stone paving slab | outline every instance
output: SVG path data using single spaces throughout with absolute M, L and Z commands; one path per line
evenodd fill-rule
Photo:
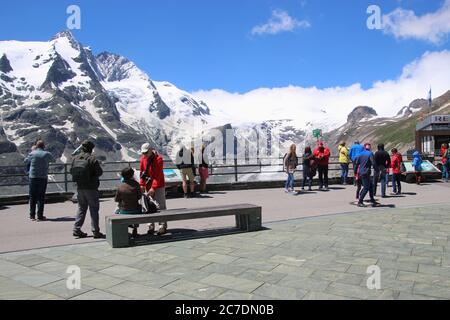
M 357 212 L 277 222 L 265 224 L 268 229 L 260 232 L 220 236 L 118 249 L 112 249 L 105 242 L 66 246 L 0 254 L 0 299 L 65 299 L 84 300 L 135 299 L 194 300 L 198 299 L 243 300 L 285 299 L 289 300 L 394 299 L 403 300 L 450 299 L 450 215 L 441 214 L 448 211 L 449 204 L 397 209 L 393 208 Z M 68 275 L 67 268 L 75 264 L 81 268 L 81 290 L 69 290 L 66 285 Z M 374 265 L 381 268 L 381 290 L 371 290 L 367 289 L 367 268 Z

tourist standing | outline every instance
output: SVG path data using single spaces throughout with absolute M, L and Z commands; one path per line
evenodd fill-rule
M 142 192 L 146 193 L 156 201 L 159 205 L 160 210 L 166 210 L 167 208 L 166 204 L 164 168 L 164 160 L 150 144 L 146 143 L 141 148 L 141 152 L 142 156 L 140 160 L 140 183 Z M 167 231 L 167 222 L 160 222 L 158 234 L 163 236 Z M 154 234 L 155 226 L 152 222 L 149 226 L 148 234 Z
M 202 161 L 199 167 L 200 185 L 200 189 L 201 193 L 208 193 L 207 188 L 207 181 L 209 177 L 209 160 L 205 150 L 206 149 L 204 145 L 203 145 L 201 150 L 202 154 Z
M 443 172 L 445 173 L 444 178 L 445 182 L 449 182 L 450 163 L 450 148 L 446 148 L 445 152 L 443 154 L 443 163 L 444 161 L 443 168 Z
M 314 161 L 314 156 L 312 152 L 311 147 L 307 146 L 304 151 L 303 158 L 303 174 L 302 189 L 304 192 L 307 181 L 308 181 L 308 191 L 312 191 L 312 186 L 313 178 L 315 174 Z
M 287 180 L 285 186 L 285 191 L 286 193 L 290 193 L 294 192 L 294 182 L 295 184 L 294 175 L 296 168 L 297 170 L 298 162 L 298 158 L 296 152 L 296 145 L 293 143 L 290 147 L 289 151 L 285 156 L 283 160 L 284 171 L 288 174 Z
M 365 207 L 364 200 L 365 196 L 369 193 L 371 202 L 373 207 L 380 205 L 376 201 L 374 197 L 373 188 L 371 177 L 371 171 L 373 166 L 375 169 L 375 163 L 373 154 L 371 151 L 371 144 L 366 143 L 364 147 L 365 149 L 356 159 L 357 172 L 360 176 L 363 188 L 359 196 L 358 207 Z
M 384 144 L 379 144 L 377 150 L 374 155 L 375 167 L 373 180 L 374 196 L 376 196 L 377 192 L 377 186 L 379 181 L 381 185 L 381 197 L 386 199 L 386 193 L 387 181 L 389 173 L 389 170 L 391 166 L 391 160 L 389 154 L 385 149 Z
M 391 151 L 391 161 L 392 177 L 393 193 L 397 195 L 401 195 L 402 188 L 401 187 L 401 166 L 403 161 L 401 155 L 395 147 Z
M 350 160 L 351 160 L 353 164 L 353 168 L 355 176 L 356 176 L 357 172 L 356 163 L 356 158 L 364 151 L 364 147 L 361 145 L 359 141 L 356 141 L 352 147 L 350 149 L 349 154 Z M 354 183 L 356 186 L 356 179 L 354 179 Z
M 323 191 L 328 191 L 328 174 L 329 168 L 330 150 L 324 146 L 324 145 L 321 141 L 318 146 L 315 150 L 314 152 L 314 156 L 317 160 L 318 161 L 319 183 L 320 184 L 319 189 L 320 191 L 325 190 Z
M 338 148 L 339 156 L 339 161 L 341 168 L 341 184 L 346 186 L 348 177 L 349 169 L 349 163 L 351 162 L 349 156 L 349 150 L 346 146 L 346 142 L 342 142 L 339 146 Z
M 440 152 L 441 153 L 442 161 L 442 179 L 446 182 L 450 181 L 449 180 L 450 163 L 449 161 L 450 157 L 448 157 L 449 153 L 448 151 L 449 149 L 447 145 L 448 144 L 442 144 Z
M 195 197 L 195 167 L 194 160 L 193 149 L 190 150 L 183 146 L 179 151 L 177 155 L 176 162 L 177 168 L 180 170 L 182 178 L 182 188 L 184 193 L 184 197 L 187 198 L 191 197 L 191 198 Z M 189 188 L 190 194 L 188 194 L 188 180 L 189 182 Z
M 100 185 L 99 178 L 103 173 L 100 163 L 93 154 L 95 146 L 91 141 L 86 141 L 82 143 L 81 152 L 73 158 L 72 164 L 70 172 L 73 180 L 77 186 L 78 210 L 73 232 L 73 236 L 80 238 L 84 238 L 88 235 L 81 230 L 84 223 L 88 208 L 89 209 L 91 220 L 91 229 L 93 233 L 94 239 L 104 238 L 104 235 L 100 232 L 99 221 L 99 193 L 98 189 Z
M 422 180 L 422 164 L 423 162 L 419 152 L 417 151 L 416 150 L 413 154 L 413 160 L 412 165 L 414 168 L 415 172 L 415 176 L 417 185 L 420 185 Z
M 45 150 L 45 144 L 42 140 L 38 140 L 31 152 L 24 160 L 27 167 L 29 179 L 29 203 L 30 209 L 29 216 L 32 221 L 36 221 L 36 206 L 37 208 L 37 222 L 45 221 L 46 217 L 44 215 L 45 197 L 48 181 L 49 164 L 56 161 L 55 160 L 51 153 Z

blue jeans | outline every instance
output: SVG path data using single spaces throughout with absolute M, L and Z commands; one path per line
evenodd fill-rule
M 292 173 L 288 173 L 288 178 L 286 182 L 285 188 L 287 189 L 291 188 L 289 189 L 294 189 L 294 174 Z
M 386 196 L 386 192 L 387 182 L 386 184 L 387 178 L 386 169 L 384 168 L 380 168 L 379 170 L 375 171 L 373 179 L 373 186 L 374 190 L 373 191 L 374 197 L 377 193 L 377 185 L 380 180 L 381 188 L 381 194 L 383 197 Z
M 448 181 L 449 177 L 449 168 L 448 163 L 443 165 L 442 174 L 443 174 L 442 179 L 445 179 L 443 180 Z
M 29 186 L 29 196 L 30 214 L 31 219 L 36 217 L 36 206 L 39 208 L 37 213 L 38 219 L 43 217 L 44 213 L 45 196 L 47 187 L 47 179 L 35 178 L 31 178 Z
M 347 182 L 348 175 L 349 171 L 349 164 L 345 164 L 341 163 L 341 184 L 346 184 Z
M 361 175 L 362 186 L 363 184 L 363 189 L 360 194 L 359 202 L 362 203 L 364 202 L 364 199 L 367 194 L 368 193 L 369 193 L 371 202 L 375 202 L 373 191 L 373 187 L 372 182 L 370 175 L 363 175 L 362 177 Z
M 401 193 L 401 174 L 393 174 L 392 177 L 393 192 L 396 193 Z

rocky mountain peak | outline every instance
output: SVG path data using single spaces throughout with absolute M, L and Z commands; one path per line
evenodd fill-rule
M 143 76 L 140 71 L 135 64 L 126 58 L 122 56 L 115 54 L 107 52 L 103 52 L 96 56 L 97 63 L 103 75 L 105 80 L 110 82 L 119 81 L 126 79 L 136 74 L 136 75 Z
M 0 71 L 4 73 L 8 73 L 12 71 L 14 71 L 13 70 L 7 57 L 4 53 L 0 59 Z
M 357 106 L 348 116 L 347 122 L 350 123 L 355 123 L 361 120 L 378 116 L 377 112 L 372 108 L 367 106 Z
M 67 39 L 72 47 L 73 48 L 80 51 L 82 46 L 81 45 L 76 39 L 72 32 L 69 30 L 66 30 L 59 32 L 54 36 L 52 37 L 51 41 L 54 41 L 60 39 Z

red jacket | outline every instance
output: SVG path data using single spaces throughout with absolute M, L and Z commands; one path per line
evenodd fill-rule
M 440 150 L 442 158 L 442 163 L 445 164 L 446 164 L 447 160 L 444 156 L 445 153 L 447 149 L 443 147 L 442 146 Z
M 155 189 L 164 188 L 165 186 L 165 181 L 163 169 L 164 164 L 163 159 L 160 155 L 156 153 L 154 159 L 152 163 L 148 169 L 147 175 L 153 179 L 147 182 L 141 178 L 140 181 L 140 185 L 145 187 L 148 192 L 151 188 Z M 140 167 L 141 177 L 143 172 L 145 172 L 147 165 L 149 159 L 144 156 L 142 156 L 140 160 Z
M 391 158 L 391 167 L 393 171 L 393 174 L 401 174 L 401 165 L 403 161 L 402 160 L 402 156 L 398 153 L 394 154 L 393 154 Z
M 328 165 L 329 163 L 330 155 L 330 151 L 329 149 L 325 147 L 322 152 L 321 150 L 320 152 L 320 147 L 319 147 L 314 150 L 314 156 L 317 160 L 318 161 L 318 165 Z

